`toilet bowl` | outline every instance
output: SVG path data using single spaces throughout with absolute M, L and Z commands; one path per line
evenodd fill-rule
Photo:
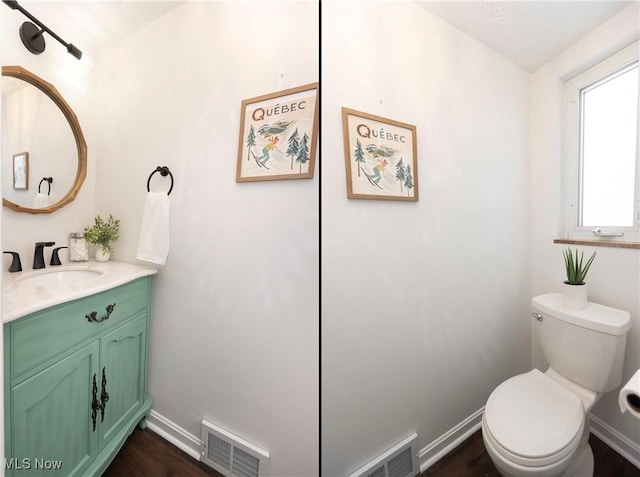
M 588 427 L 584 409 L 581 399 L 548 376 L 535 369 L 528 373 L 512 377 L 497 387 L 488 399 L 482 421 L 482 433 L 485 446 L 492 460 L 503 476 L 539 476 L 552 477 L 565 475 L 576 461 L 582 444 L 588 439 Z
M 536 369 L 507 379 L 492 392 L 486 404 L 482 421 L 482 435 L 486 450 L 501 475 L 519 477 L 534 476 L 543 477 L 589 477 L 593 475 L 593 454 L 588 444 L 589 430 L 587 413 L 603 393 L 620 386 L 627 334 L 631 326 L 629 312 L 591 303 L 583 310 L 571 310 L 562 306 L 560 294 L 547 294 L 532 299 L 532 315 L 543 352 L 549 366 L 545 374 Z

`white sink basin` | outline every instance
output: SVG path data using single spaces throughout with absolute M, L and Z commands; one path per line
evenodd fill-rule
M 82 264 L 65 264 L 44 269 L 2 274 L 2 322 L 7 323 L 41 310 L 57 305 L 105 291 L 130 282 L 139 278 L 156 274 L 158 270 L 149 267 L 110 260 L 106 262 L 89 261 Z
M 16 283 L 22 283 L 34 286 L 44 286 L 58 284 L 75 284 L 88 281 L 100 277 L 104 272 L 97 268 L 84 268 L 75 269 L 73 268 L 57 269 L 45 269 L 27 273 L 16 278 Z

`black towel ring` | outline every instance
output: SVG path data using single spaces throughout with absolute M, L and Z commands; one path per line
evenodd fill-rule
M 45 180 L 48 184 L 48 191 L 47 195 L 50 195 L 51 189 L 51 184 L 53 180 L 53 178 L 51 177 L 44 177 L 40 182 L 38 188 L 38 193 L 40 193 L 41 192 L 40 187 L 41 189 L 42 182 L 45 182 Z
M 170 176 L 171 180 L 171 185 L 167 194 L 168 196 L 172 192 L 174 181 L 173 175 L 167 166 L 161 166 L 163 167 L 158 166 L 150 175 L 147 182 L 147 191 L 150 192 L 150 182 L 152 177 L 156 172 L 160 172 L 160 173 L 164 178 L 168 175 Z

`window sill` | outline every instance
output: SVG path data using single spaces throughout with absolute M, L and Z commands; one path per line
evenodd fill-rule
M 554 243 L 563 244 L 569 244 L 591 246 L 597 246 L 619 248 L 640 249 L 640 242 L 629 242 L 606 240 L 596 240 L 574 239 L 554 239 Z

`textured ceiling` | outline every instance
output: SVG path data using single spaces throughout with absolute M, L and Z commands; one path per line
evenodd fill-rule
M 534 71 L 556 56 L 573 43 L 629 5 L 640 0 L 626 1 L 605 0 L 597 1 L 500 1 L 478 0 L 466 1 L 446 0 L 442 1 L 417 1 L 419 5 L 458 29 L 466 33 L 530 71 Z M 24 1 L 19 3 L 66 40 L 72 43 L 89 55 L 118 38 L 122 37 L 168 13 L 187 2 L 170 0 L 154 1 L 135 0 L 115 1 L 82 0 L 50 1 Z M 3 6 L 1 10 L 3 19 L 2 26 L 16 31 L 21 22 L 27 20 L 20 13 Z
M 616 14 L 636 1 L 498 1 L 477 0 L 473 1 L 436 1 L 418 2 L 418 4 L 456 28 L 468 34 L 531 72 L 535 71 L 575 42 Z

